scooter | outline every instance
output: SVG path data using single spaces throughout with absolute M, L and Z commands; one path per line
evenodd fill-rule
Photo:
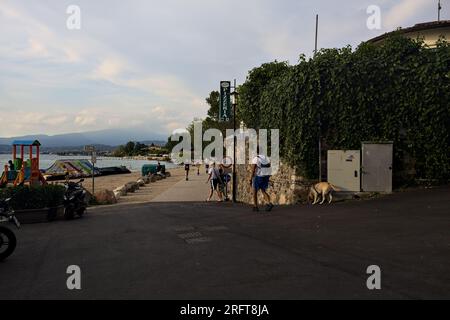
M 0 225 L 0 261 L 4 260 L 12 254 L 16 248 L 17 242 L 16 236 L 12 230 L 6 227 Z M 20 223 L 16 217 L 15 218 L 14 212 L 9 205 L 10 199 L 0 200 L 0 222 L 8 222 L 13 223 L 19 230 L 20 226 Z
M 84 180 L 83 178 L 78 182 L 71 182 L 69 181 L 65 183 L 66 190 L 64 196 L 64 208 L 65 206 L 64 217 L 67 219 L 73 219 L 77 215 L 80 217 L 82 217 L 86 211 L 87 207 L 86 198 L 86 191 L 81 184 Z

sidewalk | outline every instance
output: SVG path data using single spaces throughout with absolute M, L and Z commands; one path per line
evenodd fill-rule
M 203 167 L 200 170 L 200 175 L 197 175 L 197 168 L 190 169 L 189 181 L 182 180 L 178 182 L 168 189 L 153 199 L 152 198 L 151 202 L 203 202 L 207 199 L 209 192 L 210 188 L 210 184 L 206 184 L 207 176 Z

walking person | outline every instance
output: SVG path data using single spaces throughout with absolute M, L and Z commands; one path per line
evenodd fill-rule
M 228 196 L 228 183 L 230 180 L 230 176 L 226 173 L 225 166 L 222 164 L 220 164 L 219 167 L 219 172 L 222 183 L 220 185 L 220 190 L 223 196 L 225 201 L 229 201 L 230 200 Z
M 253 211 L 257 212 L 259 211 L 258 204 L 258 192 L 260 189 L 267 203 L 265 211 L 272 211 L 273 205 L 271 202 L 270 197 L 267 191 L 271 174 L 271 167 L 270 160 L 267 156 L 263 155 L 257 155 L 252 161 L 252 169 L 250 183 L 253 189 L 253 203 L 254 201 Z
M 209 196 L 206 201 L 209 202 L 211 199 L 213 195 L 214 191 L 216 191 L 218 197 L 218 201 L 220 202 L 224 201 L 222 199 L 222 195 L 221 191 L 219 187 L 223 182 L 220 176 L 220 171 L 216 168 L 215 163 L 212 163 L 212 165 L 209 171 L 208 179 L 207 179 L 206 183 L 210 183 L 210 187 L 211 185 Z
M 185 169 L 185 178 L 187 182 L 189 179 L 189 175 L 190 165 L 189 163 L 185 163 L 184 167 Z

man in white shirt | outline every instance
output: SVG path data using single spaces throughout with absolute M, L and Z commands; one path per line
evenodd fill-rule
M 259 155 L 252 160 L 252 169 L 250 183 L 253 188 L 253 196 L 254 204 L 253 211 L 259 211 L 258 204 L 258 192 L 260 189 L 267 203 L 266 207 L 266 211 L 272 211 L 273 205 L 271 202 L 269 194 L 267 193 L 267 189 L 269 184 L 269 180 L 271 175 L 271 167 L 270 160 L 267 156 L 263 155 Z

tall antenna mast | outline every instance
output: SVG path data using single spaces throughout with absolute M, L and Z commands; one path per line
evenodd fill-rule
M 438 23 L 440 20 L 440 11 L 442 10 L 441 1 L 439 0 L 438 3 Z
M 319 16 L 317 13 L 316 17 L 316 21 L 315 36 L 315 47 L 314 54 L 318 53 L 317 52 L 317 48 L 318 36 L 318 26 L 319 20 Z

